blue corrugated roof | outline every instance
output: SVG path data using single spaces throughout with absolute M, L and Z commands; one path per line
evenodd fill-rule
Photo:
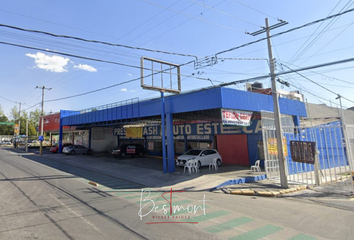
M 266 111 L 273 111 L 273 103 L 272 96 L 268 95 L 232 89 L 223 87 L 219 88 L 212 88 L 189 93 L 165 97 L 165 109 L 166 113 L 180 113 L 197 111 L 220 108 L 225 108 L 259 112 L 263 110 Z M 161 99 L 154 99 L 146 101 L 118 107 L 69 116 L 61 115 L 63 125 L 72 125 L 87 124 L 96 122 L 149 117 L 161 115 Z M 280 113 L 285 114 L 299 116 L 306 116 L 305 103 L 289 99 L 279 98 Z

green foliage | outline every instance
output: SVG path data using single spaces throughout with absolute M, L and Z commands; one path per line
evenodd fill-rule
M 28 135 L 31 136 L 36 136 L 37 134 L 36 127 L 40 126 L 39 125 L 39 119 L 41 115 L 41 111 L 38 109 L 34 109 L 36 110 L 28 112 L 24 111 L 21 111 L 20 126 L 20 135 L 26 135 L 26 121 L 28 118 Z M 13 122 L 17 124 L 19 123 L 19 114 L 18 107 L 15 105 L 11 110 L 10 115 L 10 119 L 9 119 L 5 116 L 1 106 L 0 104 L 0 122 Z M 14 133 L 14 125 L 0 125 L 0 135 L 13 135 Z
M 0 125 L 0 135 L 13 135 L 14 133 L 14 125 Z M 4 116 L 0 116 L 0 122 L 9 122 L 8 118 L 7 117 L 3 115 Z

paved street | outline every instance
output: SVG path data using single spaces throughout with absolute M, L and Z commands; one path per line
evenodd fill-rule
M 242 196 L 193 190 L 182 192 L 165 193 L 145 185 L 105 174 L 98 170 L 94 171 L 52 160 L 59 157 L 63 159 L 77 157 L 84 158 L 89 156 L 81 156 L 49 155 L 40 156 L 36 155 L 19 154 L 0 148 L 0 165 L 1 197 L 0 201 L 1 215 L 0 239 L 352 239 L 354 232 L 353 216 L 354 202 L 348 199 L 339 199 L 347 204 L 345 208 L 321 204 L 289 195 L 281 198 L 269 198 L 250 196 Z M 186 210 L 182 209 L 170 215 L 168 201 L 174 206 L 184 207 L 191 206 Z M 98 186 L 89 185 L 90 181 L 97 182 Z

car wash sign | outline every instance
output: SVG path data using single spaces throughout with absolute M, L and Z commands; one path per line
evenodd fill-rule
M 252 112 L 243 111 L 230 109 L 221 109 L 221 113 L 222 123 L 224 125 L 243 126 L 250 126 L 252 114 Z

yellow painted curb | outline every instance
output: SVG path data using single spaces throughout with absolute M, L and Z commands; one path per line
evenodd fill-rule
M 255 195 L 255 191 L 251 190 L 241 190 L 241 193 L 245 195 Z
M 98 186 L 99 184 L 95 182 L 90 181 L 89 184 L 94 186 Z
M 293 188 L 280 190 L 272 191 L 265 190 L 261 191 L 246 189 L 244 189 L 230 190 L 230 194 L 241 195 L 251 195 L 258 196 L 273 197 L 278 196 L 283 194 L 292 193 L 297 191 L 304 190 L 308 188 L 308 186 L 298 186 L 300 187 L 295 187 Z
M 241 190 L 233 190 L 229 192 L 232 194 L 242 194 Z
M 274 196 L 272 192 L 264 191 L 257 191 L 257 193 L 261 196 L 268 196 L 269 197 Z

